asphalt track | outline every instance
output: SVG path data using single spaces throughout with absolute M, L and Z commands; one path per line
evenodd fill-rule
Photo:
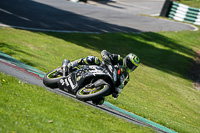
M 106 102 L 102 105 L 95 106 L 90 102 L 83 102 L 76 99 L 75 96 L 58 89 L 51 89 L 47 87 L 44 86 L 42 82 L 42 77 L 43 77 L 45 73 L 42 72 L 17 60 L 8 55 L 5 54 L 0 51 L 0 71 L 7 74 L 11 75 L 25 82 L 43 87 L 48 90 L 61 95 L 73 98 L 75 100 L 83 103 L 84 104 L 91 106 L 95 108 L 103 111 L 115 116 L 126 120 L 132 123 L 142 126 L 147 126 L 152 128 L 156 131 L 160 133 L 167 133 L 165 132 L 175 133 L 175 132 L 167 128 L 155 123 L 135 115 L 131 113 L 121 109 L 105 101 Z
M 181 23 L 168 20 L 155 18 L 146 16 L 141 16 L 136 14 L 148 14 L 149 11 L 152 14 L 159 13 L 164 0 L 141 0 L 140 2 L 135 0 L 120 0 L 116 1 L 110 0 L 104 4 L 99 2 L 95 4 L 74 3 L 74 2 L 63 0 L 0 0 L 0 25 L 13 27 L 18 28 L 32 29 L 50 30 L 54 30 L 76 32 L 143 32 L 154 31 L 152 32 L 161 31 L 170 31 L 191 30 L 195 30 L 195 27 L 188 24 Z

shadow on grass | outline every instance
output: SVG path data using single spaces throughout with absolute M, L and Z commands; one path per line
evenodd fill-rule
M 37 56 L 25 51 L 20 50 L 15 47 L 9 45 L 4 43 L 0 43 L 0 49 L 4 49 L 5 47 L 6 51 L 6 52 L 3 53 L 7 54 L 11 56 L 13 56 L 17 53 L 20 53 L 30 56 L 38 58 Z M 21 58 L 19 61 L 23 62 L 28 65 L 35 67 L 37 65 L 35 64 L 29 60 L 28 60 Z M 16 60 L 14 60 L 11 58 L 5 56 L 1 56 L 0 54 L 0 58 L 4 59 L 9 61 L 16 62 Z
M 102 50 L 106 50 L 110 52 L 119 54 L 124 57 L 131 52 L 137 54 L 143 64 L 159 70 L 185 78 L 187 78 L 187 70 L 193 59 L 187 56 L 194 56 L 194 51 L 188 48 L 181 45 L 174 40 L 160 34 L 154 33 L 131 34 L 121 33 L 117 33 L 111 34 L 107 33 L 97 34 L 82 34 L 76 33 L 72 34 L 54 33 L 47 33 L 47 35 L 62 39 L 68 42 L 72 42 L 73 43 L 92 50 L 97 51 L 100 53 Z M 162 48 L 158 47 L 162 46 Z M 67 59 L 67 53 L 66 56 Z

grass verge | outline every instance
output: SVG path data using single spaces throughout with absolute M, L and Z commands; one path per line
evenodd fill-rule
M 63 59 L 67 58 L 72 60 L 88 56 L 89 55 L 94 55 L 100 58 L 100 54 L 101 50 L 105 49 L 113 53 L 117 53 L 123 56 L 123 57 L 130 52 L 133 52 L 138 55 L 142 63 L 130 76 L 130 82 L 125 88 L 120 96 L 117 100 L 112 100 L 114 99 L 108 96 L 107 100 L 117 106 L 165 126 L 179 132 L 191 132 L 196 133 L 200 132 L 199 126 L 200 124 L 200 102 L 200 92 L 193 88 L 193 83 L 188 77 L 188 72 L 196 52 L 200 49 L 200 31 L 165 32 L 133 34 L 117 33 L 88 34 L 74 33 L 34 32 L 7 28 L 0 28 L 0 50 L 12 56 L 17 59 L 41 70 L 47 72 L 53 69 L 61 64 Z
M 123 120 L 110 115 L 104 112 L 85 105 L 70 98 L 61 96 L 57 94 L 47 91 L 43 88 L 25 83 L 13 77 L 0 73 L 0 89 L 1 87 L 0 96 L 0 132 L 4 133 L 17 132 L 21 133 L 26 132 L 32 133 L 33 132 L 70 132 L 92 132 L 90 133 L 99 132 L 154 132 L 152 129 L 144 127 L 137 126 L 131 123 L 127 122 Z
M 180 0 L 181 3 L 187 5 L 191 7 L 200 8 L 200 0 Z

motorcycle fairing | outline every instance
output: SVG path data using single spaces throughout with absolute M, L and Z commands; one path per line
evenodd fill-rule
M 75 90 L 77 90 L 77 82 L 75 82 L 74 78 L 75 80 L 75 76 L 72 72 L 72 74 L 67 75 L 69 76 L 64 77 L 61 79 L 60 80 L 58 84 L 58 87 L 62 90 L 66 91 L 66 92 L 74 94 Z
M 112 80 L 111 76 L 108 72 L 104 71 L 106 69 L 104 69 L 99 66 L 91 65 L 93 66 L 84 66 L 80 69 L 77 70 L 65 77 L 64 77 L 59 81 L 58 86 L 60 89 L 72 94 L 76 94 L 76 93 L 80 87 L 81 88 L 88 84 L 90 84 L 92 80 L 97 79 L 104 78 L 102 79 L 108 78 L 106 79 Z

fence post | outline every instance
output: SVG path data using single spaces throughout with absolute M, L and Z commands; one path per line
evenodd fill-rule
M 169 13 L 170 9 L 172 5 L 172 1 L 174 0 L 165 0 L 165 2 L 161 11 L 160 16 L 165 17 L 167 17 Z

